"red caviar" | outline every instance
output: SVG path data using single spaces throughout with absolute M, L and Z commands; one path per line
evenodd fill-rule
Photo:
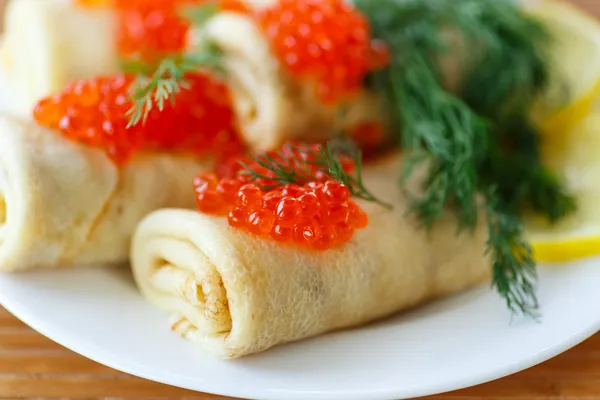
M 347 187 L 329 178 L 324 170 L 321 181 L 314 181 L 301 185 L 291 184 L 266 187 L 246 174 L 247 170 L 228 168 L 225 175 L 209 174 L 204 173 L 197 176 L 194 183 L 198 208 L 203 213 L 219 216 L 226 216 L 230 226 L 241 229 L 259 237 L 268 238 L 281 243 L 290 243 L 319 250 L 326 250 L 350 241 L 356 230 L 365 228 L 368 223 L 367 215 L 350 197 L 350 192 Z M 271 160 L 275 159 L 288 166 L 291 159 L 305 159 L 315 152 L 313 147 L 289 144 L 280 152 L 273 152 L 266 154 Z M 259 172 L 269 178 L 275 178 L 273 172 L 262 167 L 255 161 L 249 158 L 244 160 L 245 164 L 255 173 Z M 345 168 L 348 173 L 353 167 L 352 163 L 346 163 Z M 215 205 L 217 198 L 221 202 L 219 207 Z M 310 171 L 313 176 L 315 171 Z M 287 153 L 286 157 L 281 156 Z
M 203 74 L 194 74 L 189 77 L 189 90 L 185 90 L 178 94 L 177 101 L 173 104 L 168 102 L 162 112 L 155 106 L 151 111 L 146 122 L 127 128 L 129 119 L 126 114 L 133 104 L 129 97 L 129 88 L 134 78 L 126 75 L 109 76 L 75 81 L 59 94 L 39 100 L 33 112 L 36 121 L 44 126 L 58 130 L 68 139 L 103 149 L 115 162 L 120 164 L 128 160 L 131 155 L 138 150 L 179 151 L 201 154 L 209 152 L 219 154 L 241 146 L 237 140 L 233 111 L 230 105 L 229 92 L 224 84 Z
M 126 1 L 114 1 L 117 12 L 117 45 L 122 56 L 136 58 L 141 58 L 147 60 L 173 53 L 178 53 L 184 48 L 190 23 L 180 15 L 180 11 L 183 7 L 201 3 L 205 0 L 128 0 Z
M 215 0 L 113 0 L 117 14 L 117 43 L 120 54 L 126 58 L 141 59 L 152 62 L 167 54 L 180 53 L 186 47 L 188 33 L 192 23 L 182 15 L 182 10 L 189 7 L 215 2 Z M 248 12 L 245 4 L 239 0 L 218 0 L 220 10 L 240 12 Z M 101 0 L 79 0 L 86 2 Z
M 364 78 L 370 71 L 384 67 L 389 61 L 389 52 L 385 44 L 372 38 L 368 19 L 347 0 L 280 0 L 271 6 L 252 12 L 242 0 L 78 0 L 80 4 L 89 5 L 111 1 L 117 12 L 117 46 L 122 57 L 153 62 L 168 54 L 179 53 L 184 50 L 191 23 L 181 15 L 181 10 L 187 7 L 217 1 L 221 10 L 246 13 L 253 16 L 268 38 L 276 55 L 294 77 L 311 79 L 315 83 L 317 93 L 325 102 L 336 102 L 355 93 L 361 88 Z
M 389 60 L 388 48 L 381 42 L 372 40 L 369 23 L 366 17 L 346 0 L 279 0 L 276 4 L 256 13 L 257 20 L 270 41 L 274 52 L 293 76 L 313 79 L 316 84 L 317 93 L 325 102 L 334 102 L 359 90 L 368 72 L 385 66 Z
M 349 135 L 357 143 L 358 143 L 365 153 L 377 153 L 378 151 L 385 142 L 386 138 L 386 133 L 384 125 L 378 122 L 365 122 L 358 124 L 350 130 Z

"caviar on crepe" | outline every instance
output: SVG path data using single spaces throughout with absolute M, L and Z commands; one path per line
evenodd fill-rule
M 188 77 L 189 88 L 182 91 L 174 103 L 166 102 L 163 111 L 154 106 L 147 118 L 147 123 L 129 127 L 127 114 L 133 105 L 129 95 L 129 90 L 134 78 L 125 74 L 114 75 L 75 81 L 58 94 L 40 100 L 35 107 L 33 114 L 36 121 L 44 126 L 58 130 L 68 139 L 103 149 L 112 160 L 119 164 L 126 162 L 136 151 L 144 150 L 186 152 L 201 155 L 209 152 L 217 155 L 240 147 L 237 137 L 233 113 L 227 87 L 222 83 L 204 74 L 193 74 Z
M 314 80 L 318 96 L 326 102 L 336 102 L 359 91 L 367 74 L 371 71 L 385 67 L 389 58 L 388 50 L 384 44 L 371 38 L 370 25 L 366 17 L 346 0 L 280 0 L 272 6 L 256 12 L 256 19 L 271 43 L 274 53 L 293 76 Z
M 117 44 L 120 54 L 126 58 L 144 59 L 146 61 L 154 61 L 161 56 L 182 52 L 185 46 L 187 34 L 191 25 L 189 21 L 182 17 L 180 13 L 183 7 L 202 3 L 207 0 L 128 0 L 126 1 L 115 1 L 114 6 L 117 18 Z
M 128 0 L 124 1 L 114 0 L 76 0 L 78 4 L 86 7 L 109 6 L 116 12 L 116 34 L 118 51 L 123 58 L 129 60 L 141 60 L 152 63 L 159 61 L 161 57 L 183 52 L 186 46 L 187 36 L 192 23 L 189 19 L 182 15 L 182 11 L 189 7 L 206 4 L 218 3 L 219 9 L 236 12 L 248 12 L 245 4 L 240 0 Z
M 271 44 L 272 51 L 292 76 L 314 83 L 317 96 L 327 103 L 336 103 L 359 92 L 368 73 L 385 67 L 389 61 L 389 52 L 385 44 L 372 38 L 368 19 L 347 0 L 279 0 L 269 7 L 252 10 L 239 0 L 133 0 L 129 2 L 118 2 L 116 6 L 118 17 L 118 42 L 121 55 L 147 59 L 164 55 L 184 52 L 186 37 L 192 23 L 181 16 L 181 10 L 188 6 L 217 4 L 220 11 L 238 12 L 246 14 L 255 20 Z
M 365 228 L 368 223 L 368 216 L 351 198 L 351 192 L 348 187 L 332 179 L 314 157 L 317 153 L 314 147 L 304 147 L 310 151 L 304 151 L 293 145 L 287 145 L 282 152 L 270 152 L 252 162 L 248 157 L 236 160 L 237 169 L 229 168 L 222 169 L 225 174 L 205 173 L 196 176 L 194 183 L 198 210 L 206 214 L 227 217 L 228 225 L 260 237 L 267 238 L 282 243 L 288 243 L 319 250 L 325 250 L 350 241 L 356 230 Z M 276 173 L 264 167 L 265 160 L 297 170 L 291 174 L 295 174 L 296 183 L 286 183 L 279 181 Z M 354 167 L 353 163 L 341 157 L 346 172 L 350 173 Z M 300 159 L 306 161 L 301 167 L 297 164 Z
M 226 216 L 230 226 L 241 229 L 260 237 L 270 238 L 278 242 L 291 243 L 320 250 L 324 250 L 349 241 L 356 230 L 365 228 L 368 223 L 368 216 L 356 203 L 347 197 L 348 189 L 334 181 L 328 181 L 302 186 L 293 185 L 262 191 L 256 183 L 245 183 L 243 179 L 224 178 L 218 181 L 216 174 L 201 174 L 194 180 L 198 209 L 204 213 L 217 216 Z M 345 201 L 335 201 L 345 197 Z

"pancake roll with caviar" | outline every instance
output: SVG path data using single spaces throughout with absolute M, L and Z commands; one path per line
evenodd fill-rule
M 135 279 L 144 296 L 170 316 L 173 330 L 199 347 L 222 358 L 235 358 L 263 351 L 277 345 L 306 338 L 334 330 L 365 324 L 428 300 L 460 291 L 490 279 L 489 260 L 484 255 L 485 229 L 481 226 L 469 234 L 455 236 L 456 227 L 452 218 L 446 218 L 429 233 L 421 229 L 418 221 L 406 217 L 408 201 L 395 184 L 399 156 L 390 156 L 364 167 L 364 183 L 370 191 L 364 198 L 377 198 L 378 203 L 350 195 L 346 187 L 315 171 L 313 177 L 321 180 L 270 188 L 272 182 L 250 181 L 243 171 L 232 177 L 200 174 L 195 181 L 199 212 L 173 209 L 160 210 L 149 215 L 139 226 L 133 240 L 131 259 Z M 259 167 L 243 162 L 256 172 L 263 174 Z

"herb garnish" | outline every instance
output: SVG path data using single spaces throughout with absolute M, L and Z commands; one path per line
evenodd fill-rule
M 268 175 L 263 172 L 257 170 L 243 161 L 239 162 L 243 169 L 241 173 L 250 176 L 250 182 L 264 180 L 270 182 L 269 186 L 261 189 L 270 190 L 288 184 L 295 184 L 301 186 L 311 182 L 315 182 L 320 180 L 315 174 L 319 171 L 326 173 L 328 178 L 346 186 L 352 196 L 376 203 L 391 210 L 392 206 L 376 198 L 365 186 L 362 174 L 362 153 L 358 146 L 350 138 L 339 138 L 331 139 L 324 145 L 310 145 L 302 143 L 286 143 L 281 150 L 261 153 L 256 155 L 250 155 L 250 159 L 268 172 Z M 348 171 L 348 162 L 352 167 L 356 176 L 351 175 Z
M 535 289 L 536 274 L 531 249 L 523 237 L 523 226 L 518 212 L 524 207 L 530 207 L 554 221 L 573 211 L 575 202 L 561 187 L 558 181 L 541 163 L 537 133 L 528 118 L 534 99 L 546 89 L 549 80 L 548 63 L 545 52 L 552 40 L 541 24 L 524 14 L 511 0 L 354 0 L 370 20 L 374 36 L 388 43 L 393 56 L 388 70 L 373 73 L 367 81 L 371 88 L 385 94 L 392 108 L 399 140 L 407 155 L 404 170 L 407 179 L 420 164 L 429 168 L 423 187 L 423 195 L 413 201 L 412 210 L 428 228 L 449 209 L 456 217 L 460 228 L 473 228 L 484 211 L 489 231 L 488 251 L 493 260 L 493 285 L 502 296 L 513 313 L 535 316 L 537 308 Z M 452 50 L 447 39 L 449 32 L 457 34 L 465 49 L 464 54 L 456 54 L 463 66 L 462 86 L 455 95 L 444 87 L 444 78 L 438 57 Z M 484 201 L 485 207 L 480 206 L 479 198 Z
M 221 53 L 220 48 L 208 42 L 183 54 L 176 54 L 168 56 L 162 59 L 157 68 L 142 62 L 132 62 L 122 63 L 123 70 L 136 73 L 137 77 L 132 86 L 132 99 L 134 104 L 127 114 L 130 119 L 128 128 L 144 122 L 155 105 L 162 111 L 166 101 L 175 102 L 176 95 L 183 90 L 187 90 L 189 86 L 186 77 L 187 73 L 192 73 L 207 69 L 214 73 L 222 73 L 221 64 Z M 182 17 L 189 19 L 195 26 L 201 26 L 218 12 L 218 5 L 210 2 L 202 5 L 186 7 L 181 10 Z
M 533 317 L 538 317 L 538 303 L 535 294 L 535 284 L 537 280 L 536 264 L 532 257 L 531 247 L 523 238 L 523 228 L 522 224 L 513 211 L 502 206 L 497 195 L 491 189 L 485 194 L 486 204 L 488 238 L 486 249 L 492 256 L 493 268 L 492 280 L 498 292 L 506 301 L 508 307 L 513 314 L 521 314 Z
M 207 68 L 214 72 L 218 71 L 220 64 L 220 52 L 215 46 L 206 46 L 203 51 L 183 55 L 173 56 L 163 59 L 158 67 L 150 77 L 142 72 L 138 73 L 137 77 L 132 86 L 132 97 L 134 104 L 127 114 L 130 119 L 127 128 L 134 126 L 141 122 L 145 123 L 147 117 L 154 106 L 163 111 L 166 101 L 175 102 L 176 94 L 183 90 L 187 90 L 189 86 L 185 76 L 189 73 L 193 73 Z M 147 68 L 139 67 L 139 71 L 147 71 Z
M 456 218 L 460 229 L 473 229 L 481 217 L 485 217 L 488 230 L 487 251 L 493 259 L 493 284 L 513 313 L 536 316 L 538 306 L 535 291 L 536 271 L 531 249 L 523 237 L 523 224 L 519 214 L 526 207 L 546 216 L 551 221 L 556 221 L 575 210 L 575 201 L 561 186 L 559 181 L 542 163 L 539 153 L 539 136 L 529 117 L 534 102 L 548 87 L 550 74 L 546 51 L 552 40 L 543 25 L 524 14 L 512 0 L 353 0 L 371 22 L 373 36 L 386 42 L 392 53 L 390 66 L 385 70 L 372 73 L 366 82 L 369 87 L 385 96 L 390 104 L 399 143 L 405 152 L 404 183 L 417 167 L 425 166 L 428 172 L 422 188 L 422 195 L 413 199 L 411 209 L 428 229 L 449 210 Z M 139 123 L 155 102 L 160 108 L 185 86 L 185 72 L 207 66 L 216 67 L 218 62 L 184 63 L 166 59 L 155 74 L 136 90 L 136 106 L 131 112 L 132 124 Z M 315 157 L 339 182 L 351 187 L 355 195 L 371 201 L 377 201 L 364 187 L 359 173 L 355 179 L 346 175 L 329 143 L 326 148 L 321 147 Z M 284 165 L 263 156 L 254 160 L 274 174 L 276 179 L 246 168 L 255 179 L 266 179 L 280 184 L 307 182 L 301 165 Z M 453 53 L 461 63 L 458 90 L 446 88 L 440 59 L 446 53 Z M 188 10 L 187 14 L 201 26 L 219 10 L 210 2 L 205 9 Z M 456 34 L 464 49 L 456 54 L 447 37 Z

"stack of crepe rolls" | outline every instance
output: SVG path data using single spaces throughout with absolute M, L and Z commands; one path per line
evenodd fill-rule
M 232 13 L 220 13 L 209 24 L 206 30 L 190 32 L 190 50 L 208 38 L 224 51 L 224 65 L 239 123 L 240 135 L 247 144 L 256 149 L 273 149 L 290 139 L 320 139 L 329 136 L 334 125 L 352 128 L 360 123 L 382 120 L 382 106 L 372 94 L 365 91 L 347 101 L 343 121 L 336 121 L 337 110 L 334 106 L 327 107 L 315 97 L 312 83 L 292 79 L 271 52 L 268 41 L 250 17 Z M 109 7 L 86 7 L 76 4 L 74 0 L 10 0 L 6 16 L 6 32 L 0 55 L 3 73 L 17 99 L 11 102 L 11 111 L 29 116 L 36 100 L 61 90 L 72 80 L 117 72 L 119 68 L 116 40 L 116 20 L 114 12 Z M 262 7 L 272 4 L 273 0 L 247 0 L 251 7 Z
M 482 223 L 474 231 L 456 235 L 456 221 L 450 217 L 435 225 L 429 233 L 407 214 L 408 199 L 397 183 L 399 158 L 382 160 L 364 170 L 366 184 L 377 196 L 395 205 L 392 211 L 373 203 L 358 202 L 369 215 L 369 225 L 345 245 L 325 251 L 317 251 L 258 238 L 228 226 L 227 220 L 192 211 L 168 209 L 151 213 L 139 226 L 133 238 L 131 260 L 135 279 L 145 297 L 172 317 L 172 329 L 203 349 L 223 358 L 235 358 L 263 351 L 277 345 L 310 337 L 335 330 L 362 325 L 435 298 L 458 292 L 490 279 L 490 261 L 485 254 L 486 230 Z
M 137 222 L 147 213 L 162 207 L 193 207 L 193 195 L 190 182 L 195 174 L 212 168 L 212 161 L 200 161 L 176 155 L 148 155 L 137 157 L 124 167 L 117 168 L 102 152 L 69 141 L 55 132 L 5 116 L 0 116 L 0 257 L 0 270 L 7 270 L 126 261 L 130 236 Z M 11 102 L 21 118 L 30 120 L 33 105 L 43 96 L 57 92 L 74 79 L 87 78 L 118 71 L 118 55 L 115 43 L 115 14 L 108 8 L 79 6 L 72 0 L 10 0 L 6 16 L 6 35 L 0 53 L 7 78 L 19 98 Z M 317 113 L 328 114 L 328 123 L 333 123 L 333 113 L 312 100 L 301 107 L 296 94 L 289 93 L 292 87 L 302 92 L 302 85 L 287 77 L 282 87 L 280 80 L 286 73 L 280 68 L 272 80 L 261 81 L 269 74 L 248 77 L 249 86 L 262 85 L 262 89 L 251 93 L 261 119 L 259 128 L 250 120 L 241 117 L 238 125 L 243 138 L 256 148 L 271 147 L 286 139 L 285 135 L 291 131 L 295 137 L 301 132 L 323 132 L 324 123 Z M 228 46 L 248 49 L 249 60 L 230 61 L 229 76 L 243 77 L 256 66 L 277 64 L 264 38 L 255 25 L 248 26 L 252 34 L 242 36 L 234 21 L 231 33 L 226 29 L 220 33 L 223 49 Z M 217 35 L 221 21 L 232 19 L 243 26 L 250 21 L 235 15 L 224 15 L 208 30 Z M 362 108 L 360 113 L 351 112 L 352 120 L 359 122 L 363 116 L 378 115 L 376 111 Z M 234 91 L 235 103 L 239 105 L 245 101 L 246 91 Z M 235 52 L 226 52 L 226 60 L 236 60 Z M 293 125 L 296 130 L 286 130 Z
M 11 116 L 0 115 L 0 271 L 13 271 L 41 267 L 45 268 L 127 262 L 129 252 L 130 240 L 136 226 L 143 217 L 154 210 L 165 207 L 193 208 L 195 204 L 192 189 L 192 180 L 197 173 L 214 168 L 212 160 L 200 161 L 188 156 L 170 154 L 147 154 L 136 156 L 124 166 L 118 167 L 100 150 L 69 141 L 58 133 L 42 127 L 31 121 L 26 122 Z

